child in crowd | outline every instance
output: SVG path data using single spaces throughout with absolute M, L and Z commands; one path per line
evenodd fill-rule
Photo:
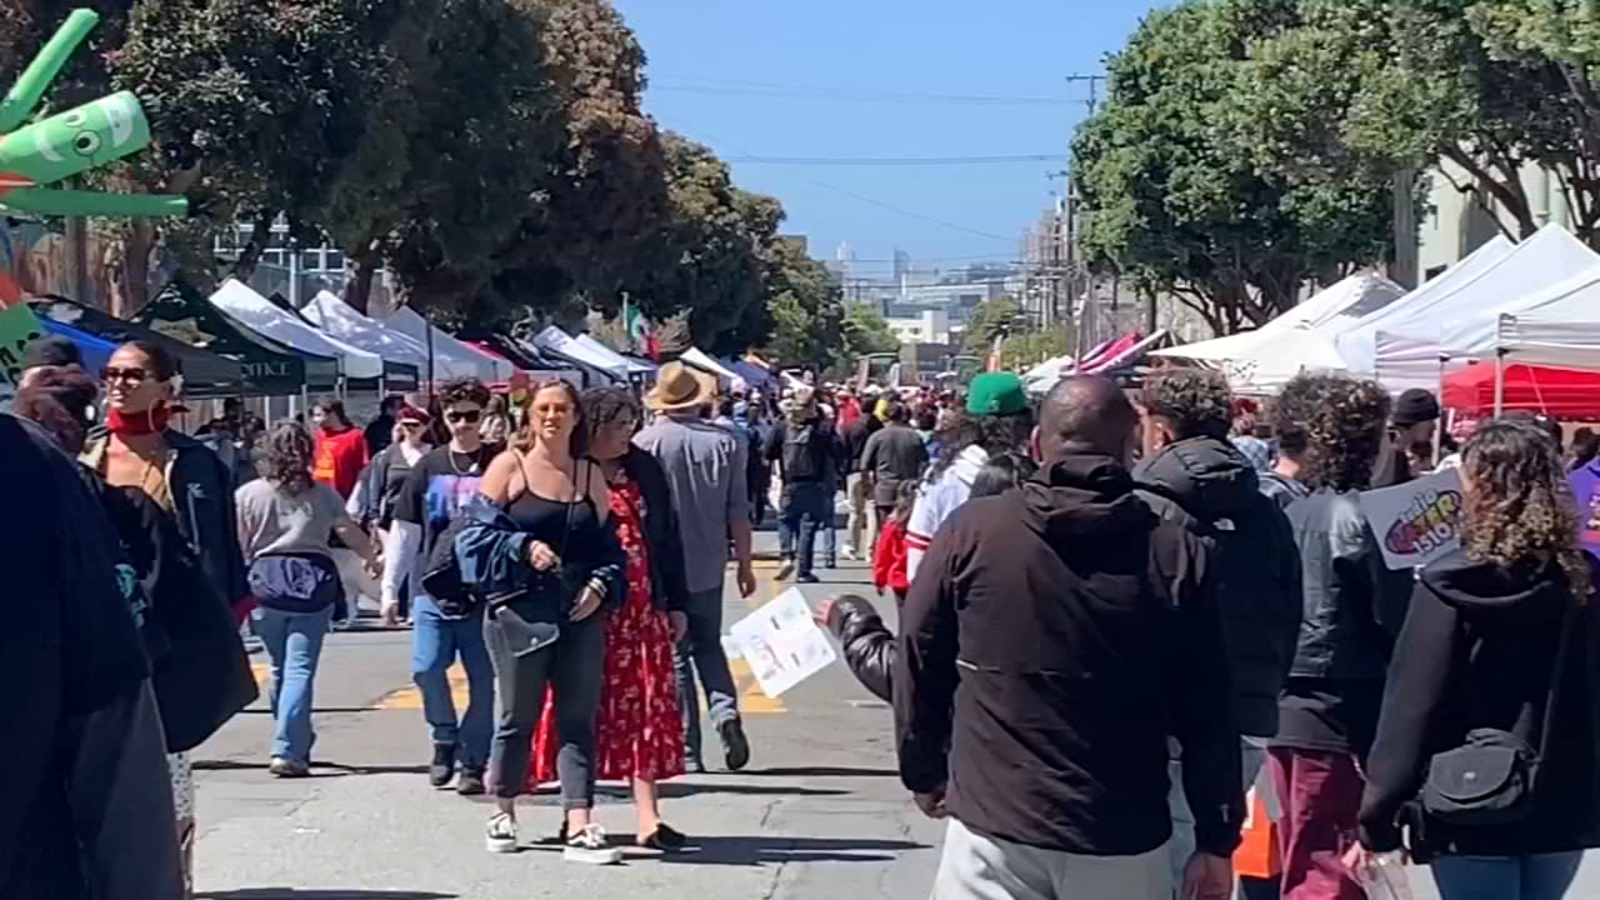
M 901 484 L 891 516 L 884 522 L 873 554 L 873 582 L 880 595 L 891 590 L 898 606 L 904 602 L 909 586 L 907 575 L 907 528 L 919 481 L 911 480 Z

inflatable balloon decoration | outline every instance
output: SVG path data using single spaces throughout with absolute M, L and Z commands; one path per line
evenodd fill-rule
M 138 99 L 130 92 L 119 92 L 31 124 L 24 124 L 68 59 L 100 20 L 93 10 L 76 9 L 42 49 L 0 102 L 0 209 L 63 216 L 152 217 L 186 216 L 188 203 L 182 195 L 128 194 L 47 187 L 145 149 L 151 142 L 150 127 Z

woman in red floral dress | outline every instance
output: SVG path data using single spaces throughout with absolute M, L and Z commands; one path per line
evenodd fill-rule
M 595 779 L 631 781 L 638 817 L 638 844 L 643 847 L 668 851 L 683 848 L 688 838 L 661 821 L 656 783 L 685 772 L 682 724 L 673 665 L 673 650 L 688 624 L 682 609 L 688 594 L 683 572 L 683 549 L 665 475 L 653 457 L 630 443 L 642 415 L 638 402 L 625 389 L 601 388 L 583 394 L 584 418 L 590 428 L 588 454 L 598 461 L 610 486 L 610 510 L 628 557 L 626 601 L 607 623 L 605 674 L 596 725 Z M 530 788 L 555 779 L 556 733 L 553 703 L 547 703 L 537 732 L 529 777 Z

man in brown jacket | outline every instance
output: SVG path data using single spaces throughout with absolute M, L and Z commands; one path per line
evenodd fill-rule
M 1166 848 L 1172 830 L 1167 791 L 1168 736 L 1182 744 L 1184 786 L 1195 820 L 1197 850 L 1185 873 L 1185 897 L 1227 898 L 1232 889 L 1230 857 L 1239 840 L 1243 809 L 1239 739 L 1229 664 L 1210 584 L 1206 546 L 1177 523 L 1163 522 L 1135 493 L 1129 470 L 1138 415 L 1118 388 L 1101 378 L 1063 380 L 1045 400 L 1035 444 L 1044 466 L 1022 489 L 965 503 L 935 535 L 903 610 L 899 654 L 892 680 L 901 776 L 926 815 L 951 818 L 934 892 L 936 900 L 1095 898 L 1099 900 L 1170 900 L 1174 885 Z

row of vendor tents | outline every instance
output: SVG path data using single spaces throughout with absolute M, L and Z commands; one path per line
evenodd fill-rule
M 472 377 L 503 388 L 525 373 L 566 378 L 581 386 L 654 380 L 655 363 L 616 352 L 589 335 L 572 336 L 553 325 L 527 341 L 494 333 L 464 341 L 442 330 L 405 306 L 382 318 L 370 318 L 325 290 L 298 311 L 271 301 L 239 281 L 230 279 L 208 298 L 183 281 L 175 281 L 127 321 L 63 298 L 36 299 L 30 305 L 44 331 L 68 338 L 78 345 L 88 366 L 98 371 L 119 343 L 143 339 L 163 346 L 180 362 L 185 396 L 196 399 L 235 396 L 285 396 L 333 390 L 411 392 L 426 382 Z
M 1561 227 L 1552 223 L 1518 244 L 1500 235 L 1411 292 L 1372 271 L 1353 274 L 1252 331 L 1181 346 L 1149 350 L 1149 355 L 1220 368 L 1240 395 L 1271 397 L 1300 372 L 1338 371 L 1375 379 L 1393 394 L 1417 387 L 1436 392 L 1450 408 L 1479 415 L 1506 409 L 1528 409 L 1573 418 L 1600 418 L 1600 255 Z M 1070 361 L 1057 367 L 1059 373 L 1073 372 Z M 1035 381 L 1054 382 L 1048 372 Z

